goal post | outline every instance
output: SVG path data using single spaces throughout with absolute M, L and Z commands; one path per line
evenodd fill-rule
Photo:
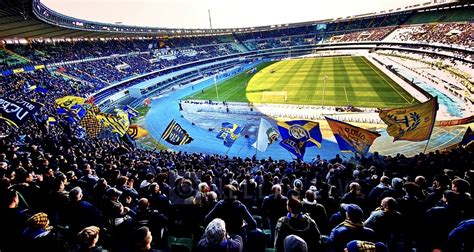
M 286 103 L 287 101 L 287 91 L 263 91 L 261 97 L 261 103 Z

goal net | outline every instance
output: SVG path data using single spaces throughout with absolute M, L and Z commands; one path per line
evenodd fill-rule
M 263 93 L 262 91 L 261 102 L 264 103 L 286 103 L 287 101 L 287 91 L 264 91 Z

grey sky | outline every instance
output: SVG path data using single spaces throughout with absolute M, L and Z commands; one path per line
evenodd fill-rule
M 42 0 L 42 2 L 54 10 L 67 15 L 84 19 L 110 23 L 120 22 L 131 25 L 176 28 L 209 28 L 208 9 L 211 10 L 213 28 L 230 28 L 247 27 L 263 25 L 281 24 L 341 17 L 397 8 L 430 1 L 428 0 L 294 0 L 290 1 L 284 0 L 162 0 Z

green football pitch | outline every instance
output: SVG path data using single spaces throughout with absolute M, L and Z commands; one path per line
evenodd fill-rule
M 266 103 L 319 105 L 328 106 L 345 106 L 349 105 L 363 107 L 378 107 L 382 108 L 397 107 L 419 102 L 364 57 L 329 57 L 285 60 L 276 62 L 265 62 L 257 66 L 257 72 L 253 74 L 247 73 L 242 73 L 217 84 L 218 99 L 214 85 L 190 95 L 185 99 L 196 99 L 241 102 Z

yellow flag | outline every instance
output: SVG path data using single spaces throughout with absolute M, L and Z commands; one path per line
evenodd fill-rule
M 435 97 L 424 103 L 412 106 L 400 108 L 381 110 L 379 113 L 380 118 L 388 125 L 387 132 L 389 135 L 394 137 L 394 141 L 400 140 L 417 141 L 421 141 L 429 139 L 434 125 L 438 108 L 437 97 Z
M 69 109 L 71 109 L 72 106 L 77 105 L 82 105 L 85 101 L 85 99 L 81 97 L 73 96 L 65 96 L 55 100 L 56 106 L 59 107 Z
M 130 125 L 128 130 L 127 132 L 132 138 L 137 139 L 144 137 L 148 135 L 148 131 L 145 129 L 135 124 L 131 125 Z
M 118 109 L 116 109 L 116 115 L 108 114 L 104 113 L 100 113 L 96 115 L 97 120 L 101 123 L 102 126 L 106 128 L 109 127 L 111 128 L 112 132 L 117 133 L 121 136 L 123 136 L 127 131 L 129 127 L 130 123 L 128 118 L 128 114 L 122 110 Z

